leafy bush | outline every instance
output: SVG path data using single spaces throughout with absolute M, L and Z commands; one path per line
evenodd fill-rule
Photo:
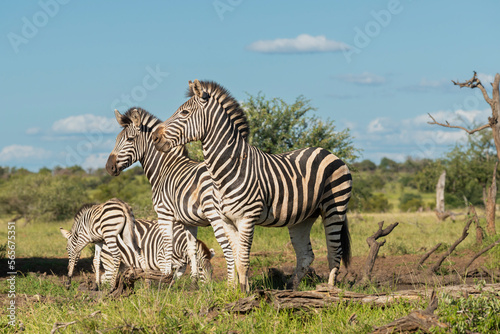
M 391 206 L 387 198 L 384 194 L 374 194 L 368 198 L 365 202 L 363 206 L 364 211 L 377 212 L 386 212 L 390 210 Z
M 424 206 L 421 195 L 419 194 L 407 193 L 405 193 L 401 196 L 400 201 L 400 206 L 399 206 L 402 211 L 406 211 L 410 210 L 413 211 L 417 211 L 419 208 Z
M 85 189 L 85 185 L 81 177 L 62 175 L 54 176 L 47 173 L 40 173 L 38 174 L 30 174 L 21 176 L 17 175 L 13 177 L 7 182 L 2 184 L 0 191 L 0 209 L 4 212 L 10 214 L 20 214 L 29 220 L 34 219 L 42 219 L 47 221 L 68 219 L 73 216 L 78 208 L 84 203 L 89 201 Z
M 483 292 L 481 296 L 455 299 L 444 296 L 440 301 L 447 306 L 439 309 L 438 314 L 441 320 L 449 324 L 453 333 L 469 333 L 473 332 L 486 333 L 498 333 L 500 330 L 500 318 L 498 314 L 500 311 L 500 299 L 498 294 Z

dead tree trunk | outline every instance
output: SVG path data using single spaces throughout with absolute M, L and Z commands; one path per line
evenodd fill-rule
M 399 223 L 396 222 L 385 229 L 383 229 L 384 222 L 382 221 L 378 223 L 379 227 L 378 231 L 371 236 L 366 239 L 367 242 L 370 248 L 369 254 L 363 271 L 363 276 L 361 281 L 363 285 L 364 284 L 370 281 L 371 277 L 371 273 L 373 269 L 380 247 L 384 245 L 386 241 L 385 239 L 378 243 L 376 240 L 387 235 L 392 232 L 392 231 Z
M 489 104 L 492 112 L 492 116 L 488 118 L 488 123 L 481 126 L 475 129 L 470 130 L 461 126 L 454 126 L 447 123 L 438 123 L 429 113 L 429 115 L 432 120 L 429 124 L 436 124 L 444 127 L 461 129 L 470 134 L 489 128 L 491 129 L 496 149 L 497 157 L 498 161 L 500 161 L 500 124 L 499 120 L 500 108 L 500 92 L 499 88 L 500 84 L 500 74 L 496 73 L 492 87 L 492 97 L 490 98 L 485 88 L 481 82 L 477 77 L 477 73 L 475 71 L 472 79 L 462 83 L 453 81 L 452 82 L 461 88 L 466 87 L 473 89 L 476 88 L 480 89 L 486 102 Z M 495 219 L 495 202 L 497 189 L 496 186 L 496 173 L 495 171 L 494 181 L 488 193 L 489 200 L 488 201 L 486 217 L 487 217 L 487 230 L 490 235 L 495 235 L 496 231 L 494 217 Z
M 494 168 L 491 186 L 488 191 L 488 194 L 486 210 L 487 228 L 488 234 L 492 236 L 496 234 L 495 222 L 496 204 L 497 188 L 496 181 L 496 177 L 498 166 L 498 161 L 497 161 Z
M 476 227 L 476 243 L 479 245 L 481 245 L 483 241 L 483 230 L 479 223 L 479 220 L 476 212 L 474 206 L 470 205 L 469 208 L 469 214 L 472 215 L 472 219 L 474 220 Z
M 445 212 L 445 206 L 444 195 L 445 187 L 446 171 L 443 171 L 439 178 L 438 182 L 436 186 L 436 211 L 441 212 Z

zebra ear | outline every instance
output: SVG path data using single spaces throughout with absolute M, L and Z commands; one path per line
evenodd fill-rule
M 120 126 L 124 127 L 128 124 L 125 122 L 124 121 L 122 113 L 121 115 L 120 113 L 116 108 L 114 112 L 115 114 L 115 116 L 117 121 Z
M 132 112 L 130 117 L 135 127 L 140 127 L 141 117 L 139 112 L 138 109 L 134 109 Z
M 211 249 L 209 250 L 211 255 L 211 258 L 213 258 L 216 254 L 213 248 L 209 248 Z
M 60 231 L 63 236 L 67 239 L 69 239 L 71 235 L 71 232 L 66 230 L 61 227 L 60 226 Z
M 189 81 L 189 86 L 195 95 L 201 98 L 206 99 L 206 95 L 208 94 L 204 94 L 202 85 L 198 79 L 195 79 L 194 82 Z

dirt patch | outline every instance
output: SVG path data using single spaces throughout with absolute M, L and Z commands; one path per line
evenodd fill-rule
M 474 254 L 472 251 L 464 251 L 455 253 L 443 263 L 441 272 L 437 275 L 426 271 L 442 254 L 434 254 L 424 263 L 424 267 L 419 270 L 417 266 L 422 256 L 413 254 L 392 256 L 378 256 L 372 274 L 372 283 L 376 286 L 390 287 L 395 290 L 401 290 L 415 288 L 424 285 L 446 285 L 472 283 L 476 280 L 483 280 L 487 283 L 491 283 L 496 279 L 500 279 L 500 270 L 489 270 L 485 267 L 486 257 L 480 257 L 472 264 L 465 280 L 459 275 L 464 273 L 464 268 Z M 16 258 L 16 270 L 21 274 L 26 274 L 32 272 L 56 279 L 62 282 L 67 279 L 68 258 L 35 258 Z M 250 267 L 250 277 L 267 273 L 270 267 L 277 268 L 286 275 L 292 275 L 295 265 L 295 257 L 292 251 L 280 252 L 260 252 L 251 254 L 251 259 L 258 258 L 262 263 L 265 258 L 276 259 L 279 254 L 280 263 L 273 263 L 269 266 L 254 265 Z M 345 283 L 352 284 L 359 280 L 367 257 L 353 257 L 348 272 L 343 266 L 339 273 L 339 278 Z M 73 280 L 82 282 L 92 276 L 92 258 L 82 258 L 78 262 Z M 320 282 L 326 282 L 329 274 L 328 265 L 326 259 L 318 256 L 312 266 Z M 214 269 L 213 279 L 219 281 L 225 280 L 227 276 L 226 264 L 223 257 L 213 257 L 212 264 Z M 6 272 L 0 272 L 0 280 L 7 278 Z M 6 269 L 7 264 L 4 258 L 0 263 Z

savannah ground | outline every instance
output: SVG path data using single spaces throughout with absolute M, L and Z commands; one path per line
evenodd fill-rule
M 91 276 L 91 249 L 86 247 L 77 268 L 77 274 L 69 290 L 64 289 L 67 271 L 66 241 L 59 232 L 59 226 L 70 229 L 72 220 L 62 224 L 46 223 L 25 223 L 21 219 L 16 225 L 16 326 L 8 326 L 7 307 L 10 302 L 6 270 L 2 270 L 0 301 L 2 305 L 1 332 L 14 332 L 24 328 L 26 333 L 49 333 L 56 323 L 73 323 L 58 332 L 93 332 L 110 333 L 133 332 L 158 333 L 168 332 L 263 333 L 369 333 L 376 326 L 382 326 L 417 309 L 425 309 L 428 300 L 397 302 L 384 307 L 346 302 L 319 309 L 277 310 L 264 303 L 260 308 L 244 315 L 225 311 L 214 313 L 214 309 L 235 301 L 246 296 L 225 283 L 225 262 L 211 230 L 207 228 L 199 229 L 199 237 L 218 252 L 212 261 L 214 268 L 214 280 L 196 290 L 189 289 L 189 279 L 182 279 L 168 287 L 146 287 L 139 282 L 130 296 L 113 299 L 105 295 L 95 295 L 85 289 L 85 283 Z M 340 273 L 341 288 L 350 291 L 373 293 L 418 288 L 432 289 L 450 284 L 469 284 L 479 286 L 486 283 L 499 283 L 500 250 L 497 246 L 474 262 L 467 277 L 461 277 L 465 264 L 482 247 L 475 244 L 474 224 L 469 231 L 469 235 L 444 263 L 438 275 L 428 274 L 425 270 L 461 235 L 465 222 L 465 216 L 458 216 L 456 221 L 437 222 L 433 212 L 416 213 L 350 214 L 349 219 L 353 253 L 353 259 L 349 274 L 343 268 Z M 435 313 L 457 333 L 500 331 L 500 295 L 486 293 L 480 297 L 449 298 L 440 294 L 439 306 Z M 284 287 L 267 275 L 269 268 L 278 268 L 288 275 L 292 274 L 295 258 L 286 229 L 257 228 L 251 254 L 251 289 Z M 376 231 L 380 221 L 385 221 L 385 227 L 395 222 L 400 224 L 386 238 L 386 244 L 382 246 L 373 271 L 372 284 L 362 287 L 358 283 L 369 250 L 365 239 Z M 300 290 L 314 290 L 317 283 L 326 283 L 328 271 L 323 225 L 318 221 L 313 227 L 311 239 L 316 258 L 313 264 L 316 274 L 301 283 Z M 424 270 L 416 271 L 416 265 L 424 253 L 439 242 L 443 243 L 439 250 L 426 261 Z M 0 240 L 7 240 L 7 218 L 0 221 Z M 7 268 L 7 259 L 1 259 L 2 268 Z M 493 242 L 492 238 L 484 241 L 483 246 Z

